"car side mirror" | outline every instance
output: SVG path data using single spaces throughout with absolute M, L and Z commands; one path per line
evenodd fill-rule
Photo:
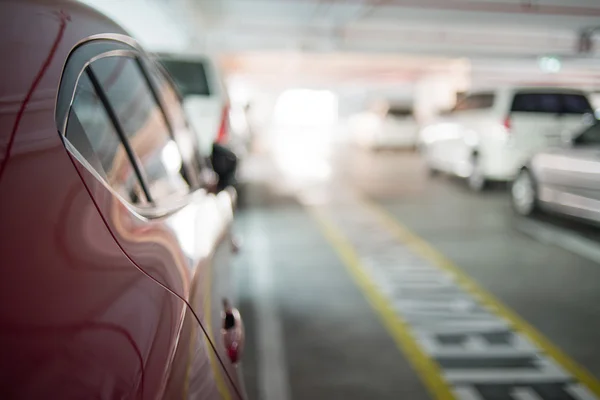
M 238 160 L 237 156 L 230 150 L 225 147 L 215 143 L 213 146 L 213 150 L 210 158 L 213 169 L 218 176 L 217 191 L 221 191 L 227 187 L 235 185 L 236 181 L 236 177 Z

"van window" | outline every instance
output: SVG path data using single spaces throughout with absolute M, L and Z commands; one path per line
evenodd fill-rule
M 146 184 L 153 201 L 159 203 L 169 197 L 176 195 L 183 195 L 189 192 L 188 184 L 182 175 L 183 160 L 177 144 L 172 138 L 162 110 L 157 103 L 137 60 L 132 57 L 105 57 L 93 62 L 90 66 L 116 115 L 117 121 L 128 141 L 130 147 L 137 158 Z
M 412 116 L 412 111 L 410 108 L 394 107 L 390 107 L 388 110 L 388 115 L 397 118 L 404 118 Z
M 212 94 L 210 88 L 205 64 L 201 61 L 194 61 L 176 60 L 162 59 L 161 63 L 172 77 L 181 95 L 184 97 L 191 95 L 196 95 L 209 96 Z
M 477 94 L 473 94 L 468 96 L 458 103 L 454 110 L 455 111 L 461 111 L 483 109 L 488 109 L 492 107 L 494 103 L 495 97 L 493 93 L 479 93 Z
M 512 112 L 528 112 L 541 113 L 564 114 L 583 114 L 591 112 L 591 107 L 586 97 L 580 94 L 573 94 L 546 92 L 542 93 L 528 92 L 518 92 L 514 97 L 511 109 Z
M 593 110 L 586 96 L 582 95 L 574 94 L 566 94 L 562 95 L 563 103 L 563 107 L 562 112 L 566 114 L 581 114 L 592 113 L 593 115 Z
M 65 134 L 66 139 L 74 146 L 81 155 L 108 184 L 126 200 L 134 204 L 142 204 L 147 202 L 141 183 L 112 122 L 103 104 L 97 94 L 87 74 L 84 72 L 79 79 L 76 89 L 72 106 L 70 111 Z

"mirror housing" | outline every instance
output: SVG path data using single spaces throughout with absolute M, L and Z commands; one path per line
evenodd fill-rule
M 236 182 L 238 159 L 234 152 L 223 146 L 216 143 L 213 145 L 213 149 L 210 158 L 213 169 L 218 176 L 217 189 L 216 187 L 217 193 L 229 186 L 234 186 Z

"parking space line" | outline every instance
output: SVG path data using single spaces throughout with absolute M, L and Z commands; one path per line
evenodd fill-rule
M 385 327 L 391 335 L 399 349 L 402 351 L 425 384 L 427 389 L 434 399 L 449 400 L 454 399 L 451 389 L 442 377 L 442 373 L 436 362 L 424 353 L 402 319 L 395 311 L 393 307 L 364 270 L 358 255 L 351 244 L 327 216 L 315 208 L 308 208 L 321 228 L 324 235 L 339 255 L 350 274 L 382 321 Z
M 461 286 L 497 314 L 510 322 L 514 330 L 522 334 L 580 382 L 588 388 L 577 386 L 582 395 L 577 398 L 585 398 L 582 394 L 586 394 L 592 398 L 600 397 L 600 382 L 589 372 L 583 367 L 579 365 L 562 351 L 554 345 L 526 321 L 503 305 L 500 301 L 481 287 L 448 259 L 424 240 L 402 225 L 397 219 L 381 206 L 371 201 L 363 199 L 361 202 L 369 208 L 378 218 L 381 224 L 385 226 L 396 238 L 413 251 L 436 266 L 452 274 Z

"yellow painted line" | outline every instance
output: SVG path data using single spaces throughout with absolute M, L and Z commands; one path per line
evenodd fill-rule
M 483 304 L 489 307 L 498 315 L 509 321 L 517 332 L 522 334 L 532 341 L 536 346 L 559 364 L 575 378 L 589 389 L 595 395 L 600 397 L 600 382 L 588 371 L 577 363 L 547 339 L 526 321 L 502 304 L 498 299 L 481 287 L 452 262 L 428 243 L 405 227 L 387 211 L 379 205 L 363 199 L 363 203 L 376 214 L 381 223 L 400 241 L 409 248 L 434 265 L 447 271 L 453 275 L 459 284 L 470 293 L 481 300 Z
M 390 334 L 398 347 L 404 354 L 424 383 L 431 396 L 436 399 L 445 400 L 454 399 L 450 386 L 444 381 L 438 364 L 424 353 L 411 333 L 406 323 L 395 311 L 389 301 L 379 290 L 364 270 L 357 254 L 352 246 L 342 233 L 326 215 L 313 208 L 308 208 L 318 223 L 324 235 L 339 255 L 350 274 L 369 302 L 372 307 L 378 314 L 383 324 Z

